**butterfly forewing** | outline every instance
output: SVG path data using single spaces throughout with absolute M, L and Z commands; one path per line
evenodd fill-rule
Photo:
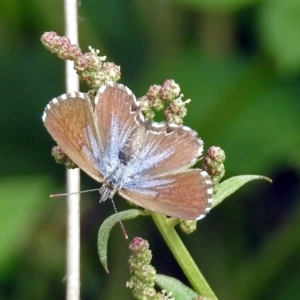
M 180 173 L 162 176 L 154 178 L 141 178 L 120 190 L 120 195 L 136 204 L 153 211 L 170 216 L 186 219 L 200 219 L 209 211 L 212 201 L 212 189 L 210 179 L 206 172 L 196 169 L 192 169 Z
M 196 163 L 202 153 L 203 145 L 202 141 L 197 136 L 196 132 L 184 126 L 172 125 L 168 125 L 164 123 L 152 123 L 150 127 L 146 131 L 143 141 L 143 145 L 137 159 L 132 165 L 133 173 L 135 172 L 141 176 L 158 176 L 175 173 L 186 170 L 190 166 Z
M 83 93 L 68 93 L 52 100 L 46 108 L 43 117 L 45 126 L 50 134 L 60 147 L 79 167 L 96 180 L 102 182 L 103 178 L 99 168 L 101 159 L 103 161 L 100 145 L 99 145 L 93 118 L 92 111 L 89 100 Z
M 107 164 L 114 166 L 118 163 L 120 157 L 119 157 L 127 142 L 139 126 L 144 126 L 144 120 L 134 96 L 130 90 L 124 86 L 119 84 L 108 84 L 101 87 L 100 88 L 95 99 L 95 108 L 94 117 L 99 139 L 103 143 L 104 147 L 105 159 L 107 160 Z

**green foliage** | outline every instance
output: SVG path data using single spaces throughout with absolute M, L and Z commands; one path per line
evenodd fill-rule
M 1 270 L 0 277 L 4 275 L 5 271 L 19 254 L 30 236 L 35 230 L 35 223 L 36 219 L 43 211 L 46 198 L 44 197 L 46 190 L 47 182 L 45 178 L 40 178 L 31 176 L 33 177 L 14 177 L 0 180 L 0 229 L 0 242 L 1 246 L 0 251 L 0 268 Z
M 86 52 L 89 45 L 99 49 L 113 61 L 122 66 L 122 81 L 140 97 L 150 85 L 171 78 L 179 83 L 186 98 L 191 98 L 185 124 L 198 131 L 206 146 L 217 145 L 225 150 L 227 159 L 225 164 L 227 177 L 243 174 L 262 174 L 274 179 L 272 185 L 255 183 L 244 188 L 217 207 L 203 220 L 199 222 L 197 231 L 183 240 L 208 281 L 220 299 L 298 299 L 300 294 L 299 235 L 299 179 L 300 175 L 299 126 L 300 103 L 299 98 L 299 1 L 287 0 L 259 1 L 255 0 L 207 1 L 125 1 L 121 7 L 119 1 L 81 1 L 79 9 L 80 46 Z M 43 127 L 41 117 L 45 105 L 54 97 L 64 93 L 63 63 L 42 48 L 39 39 L 44 31 L 54 30 L 63 35 L 63 9 L 61 1 L 2 1 L 0 12 L 1 53 L 0 58 L 0 91 L 2 104 L 0 112 L 0 186 L 0 236 L 1 240 L 0 261 L 0 298 L 12 300 L 64 298 L 64 258 L 65 244 L 64 237 L 65 219 L 63 202 L 49 199 L 48 194 L 63 191 L 64 169 L 53 163 L 50 153 L 53 143 Z M 95 243 L 99 226 L 112 209 L 109 203 L 98 204 L 94 193 L 82 200 L 82 299 L 131 299 L 130 292 L 122 285 L 128 278 L 126 266 L 127 246 L 119 230 L 111 237 L 108 251 L 111 258 L 110 275 L 102 272 Z M 155 246 L 153 253 L 158 271 L 181 279 L 169 252 L 147 218 L 138 218 L 126 223 L 126 230 L 131 236 L 138 235 L 147 238 Z M 57 186 L 49 190 L 47 180 L 41 179 L 47 174 L 57 179 Z M 116 200 L 118 211 L 128 208 L 121 200 Z M 217 21 L 226 19 L 228 26 L 219 26 Z M 233 28 L 231 33 L 224 29 Z
M 235 11 L 249 5 L 257 4 L 258 3 L 263 1 L 259 0 L 200 0 L 202 1 L 194 0 L 171 0 L 182 5 L 196 9 L 199 9 L 200 11 L 205 10 L 212 11 L 214 10 L 219 11 Z
M 271 54 L 280 70 L 288 74 L 290 73 L 299 71 L 300 63 L 300 38 L 299 34 L 300 26 L 300 20 L 299 16 L 300 12 L 300 2 L 293 0 L 285 0 L 283 1 L 277 0 L 265 1 L 260 12 L 260 19 L 261 37 L 262 43 L 266 50 Z
M 265 180 L 271 182 L 272 182 L 270 179 L 262 176 L 254 175 L 241 175 L 239 176 L 231 177 L 220 184 L 220 188 L 216 194 L 214 196 L 214 200 L 213 207 L 217 206 L 218 205 L 226 198 L 235 192 L 241 187 L 245 184 L 251 181 L 256 180 L 260 180 L 258 179 Z
M 109 273 L 107 263 L 107 245 L 110 232 L 114 225 L 119 224 L 120 220 L 122 221 L 137 218 L 138 216 L 142 216 L 146 214 L 142 211 L 138 209 L 131 209 L 125 211 L 116 213 L 107 218 L 102 224 L 99 230 L 98 235 L 98 252 L 100 260 L 103 266 L 107 273 Z M 128 238 L 126 233 L 125 232 L 125 231 L 122 233 L 126 234 L 125 238 Z
M 160 286 L 160 288 L 165 290 L 168 291 L 172 291 L 172 296 L 177 300 L 189 300 L 197 297 L 197 293 L 196 293 L 190 288 L 185 285 L 176 279 L 165 275 L 160 274 L 156 274 L 156 284 Z

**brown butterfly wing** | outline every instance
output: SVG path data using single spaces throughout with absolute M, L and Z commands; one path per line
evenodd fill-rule
M 132 134 L 140 128 L 144 129 L 144 119 L 140 111 L 140 107 L 131 91 L 126 87 L 120 84 L 108 83 L 99 88 L 98 92 L 95 98 L 95 105 L 94 118 L 99 139 L 103 144 L 104 152 L 104 156 L 106 160 L 106 165 L 111 167 L 112 169 L 119 163 L 120 155 L 126 146 L 126 144 L 137 134 Z
M 52 137 L 66 154 L 84 171 L 93 178 L 99 182 L 103 182 L 103 177 L 99 168 L 103 153 L 97 137 L 92 111 L 89 99 L 85 94 L 75 92 L 73 93 L 69 93 L 53 99 L 47 106 L 44 113 L 43 118 L 45 126 Z
M 163 123 L 152 123 L 147 129 L 143 142 L 143 146 L 136 163 L 139 164 L 145 164 L 145 169 L 141 175 L 145 174 L 148 176 L 158 176 L 180 172 L 185 170 L 189 167 L 197 162 L 203 150 L 203 141 L 198 137 L 196 132 L 185 126 L 179 126 L 174 124 L 170 125 Z
M 136 181 L 134 186 L 131 186 L 131 189 L 123 189 L 119 191 L 120 195 L 132 202 L 147 209 L 166 215 L 186 219 L 202 219 L 210 209 L 212 204 L 212 188 L 210 178 L 206 172 L 196 169 L 192 169 L 180 173 L 161 176 L 159 177 L 148 179 L 148 181 L 144 178 L 139 181 Z

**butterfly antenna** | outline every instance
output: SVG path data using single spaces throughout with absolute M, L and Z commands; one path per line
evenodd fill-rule
M 78 194 L 90 192 L 95 191 L 99 191 L 99 187 L 98 189 L 93 189 L 81 191 L 69 193 L 53 194 L 50 195 L 51 198 L 57 197 L 70 196 L 68 195 Z
M 115 212 L 117 216 L 117 218 L 121 227 L 121 229 L 126 240 L 127 238 L 128 240 L 128 236 L 124 226 L 120 218 L 119 214 L 117 210 L 114 202 L 112 198 L 111 197 L 111 201 Z

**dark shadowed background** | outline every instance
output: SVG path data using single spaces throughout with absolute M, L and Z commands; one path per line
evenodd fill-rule
M 182 237 L 207 280 L 220 299 L 274 299 L 300 299 L 300 293 L 300 89 L 300 2 L 296 0 L 172 0 L 133 0 L 129 1 L 107 0 L 96 1 L 82 0 L 79 9 L 80 48 L 85 52 L 90 44 L 122 68 L 122 81 L 139 97 L 153 84 L 162 84 L 165 79 L 174 79 L 181 87 L 186 99 L 192 98 L 184 124 L 195 129 L 204 140 L 206 148 L 212 145 L 220 146 L 226 153 L 226 177 L 245 174 L 259 174 L 273 178 L 273 185 L 260 181 L 252 182 L 229 198 L 198 223 L 198 231 L 191 235 Z M 64 34 L 62 1 L 55 0 L 45 1 L 1 1 L 0 2 L 0 208 L 0 299 L 65 299 L 65 199 L 49 199 L 49 193 L 65 192 L 65 167 L 55 164 L 50 154 L 54 142 L 44 127 L 41 118 L 45 106 L 52 98 L 64 93 L 64 63 L 44 48 L 40 42 L 40 36 L 46 31 L 55 31 L 60 35 Z M 113 211 L 111 203 L 98 204 L 99 196 L 96 192 L 82 195 L 81 240 L 81 296 L 82 300 L 103 299 L 133 299 L 125 284 L 128 277 L 128 242 L 124 239 L 118 225 L 113 231 L 109 241 L 108 261 L 110 274 L 106 274 L 99 261 L 97 251 L 97 233 L 100 225 Z M 174 276 L 185 282 L 185 279 L 150 218 L 145 217 L 125 222 L 129 237 L 139 236 L 149 240 L 154 257 L 153 263 L 159 273 Z M 82 174 L 82 189 L 95 188 L 100 185 Z M 119 211 L 130 207 L 125 201 L 116 197 L 116 204 Z M 82 84 L 81 91 L 87 91 L 87 87 Z

